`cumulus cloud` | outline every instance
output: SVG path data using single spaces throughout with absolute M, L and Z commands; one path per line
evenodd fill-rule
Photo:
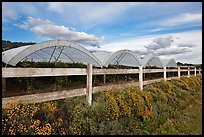
M 197 45 L 190 43 L 188 43 L 184 42 L 186 43 L 179 42 L 180 37 L 178 40 L 178 38 L 174 39 L 172 35 L 170 35 L 165 38 L 162 37 L 154 39 L 153 38 L 153 42 L 152 42 L 146 46 L 145 47 L 149 52 L 159 55 L 169 55 L 180 54 L 192 51 L 192 47 L 194 47 Z
M 149 35 L 144 36 L 134 37 L 127 39 L 109 43 L 101 45 L 99 50 L 103 50 L 113 52 L 124 49 L 132 50 L 137 57 L 141 57 L 151 53 L 154 54 L 159 55 L 159 57 L 168 58 L 173 58 L 178 62 L 198 63 L 202 63 L 202 30 L 197 30 L 195 31 L 189 31 L 178 33 L 174 33 L 168 34 L 169 36 L 165 34 Z M 171 42 L 165 46 L 163 47 L 158 45 L 156 45 L 160 47 L 158 48 L 151 47 L 152 50 L 150 50 L 144 46 L 147 45 L 154 43 L 155 44 L 154 40 L 158 38 L 172 38 Z
M 45 36 L 52 39 L 66 39 L 77 43 L 86 44 L 90 44 L 93 46 L 95 46 L 99 44 L 103 41 L 104 37 L 99 38 L 94 35 L 85 33 L 86 32 L 80 32 L 75 29 L 75 28 L 56 25 L 52 22 L 49 20 L 43 20 L 38 18 L 28 17 L 26 22 L 22 23 L 24 24 L 16 25 L 20 28 L 24 29 L 29 30 L 35 33 L 35 34 Z
M 145 47 L 149 50 L 156 50 L 160 48 L 161 48 L 160 45 L 155 42 L 151 42 L 149 45 L 145 46 L 143 47 Z
M 160 50 L 155 51 L 155 54 L 160 55 L 171 55 L 180 54 L 192 51 L 193 50 L 187 47 L 183 47 L 171 46 L 171 47 L 159 49 Z
M 157 38 L 152 41 L 154 42 L 152 42 L 146 46 L 145 47 L 149 50 L 156 50 L 162 48 L 164 48 L 170 46 L 173 41 L 173 36 L 170 35 L 165 38 Z

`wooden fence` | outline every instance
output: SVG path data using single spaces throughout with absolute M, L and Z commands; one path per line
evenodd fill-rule
M 6 78 L 21 77 L 34 77 L 55 76 L 60 76 L 81 75 L 87 75 L 87 84 L 86 88 L 82 89 L 79 89 L 71 91 L 63 91 L 48 93 L 35 94 L 31 95 L 27 95 L 15 97 L 11 97 L 3 98 L 2 100 L 2 104 L 5 104 L 12 100 L 16 100 L 19 98 L 29 103 L 40 102 L 51 100 L 61 99 L 76 96 L 86 95 L 87 100 L 90 105 L 92 104 L 92 94 L 96 91 L 98 91 L 97 87 L 92 88 L 92 76 L 95 75 L 117 74 L 138 74 L 139 72 L 139 86 L 142 91 L 143 89 L 143 85 L 149 83 L 147 82 L 143 83 L 143 74 L 148 73 L 152 73 L 163 72 L 164 80 L 168 80 L 166 73 L 169 72 L 178 72 L 178 77 L 176 78 L 180 78 L 181 74 L 179 73 L 188 71 L 188 77 L 190 77 L 190 71 L 194 71 L 194 75 L 196 76 L 197 72 L 201 75 L 201 69 L 197 70 L 196 68 L 192 69 L 189 68 L 187 69 L 178 67 L 178 69 L 168 69 L 165 67 L 162 69 L 144 69 L 140 66 L 139 69 L 93 69 L 92 65 L 88 63 L 87 68 L 2 68 L 2 93 L 5 94 L 6 90 Z

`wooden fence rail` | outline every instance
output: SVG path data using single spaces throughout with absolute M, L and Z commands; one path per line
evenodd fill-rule
M 16 96 L 10 97 L 2 98 L 2 105 L 4 105 L 10 102 L 10 101 L 14 101 L 24 103 L 36 103 L 48 101 L 63 99 L 71 98 L 73 97 L 86 95 L 86 88 L 79 88 L 81 89 L 66 90 L 53 92 L 43 93 L 27 95 Z M 93 87 L 93 92 L 91 93 L 95 93 L 103 91 L 107 91 L 107 90 L 112 88 L 115 89 L 121 89 L 121 86 L 118 86 L 118 84 L 112 84 L 114 85 L 109 85 Z M 139 86 L 139 82 L 128 82 L 130 83 L 123 84 L 122 88 L 131 87 L 129 86 L 134 87 Z M 162 80 L 163 78 L 159 79 L 157 79 L 144 81 L 143 85 L 150 84 L 156 82 L 158 82 Z M 177 77 L 170 77 L 166 79 L 169 80 L 175 78 L 179 78 Z
M 34 100 L 38 98 L 38 100 L 45 101 L 59 99 L 64 98 L 81 95 L 86 95 L 88 103 L 91 105 L 92 101 L 92 93 L 94 93 L 97 88 L 97 87 L 92 88 L 92 75 L 96 75 L 117 74 L 135 74 L 139 73 L 139 82 L 138 84 L 141 90 L 143 89 L 143 73 L 153 73 L 162 72 L 164 76 L 164 80 L 168 80 L 170 78 L 167 78 L 166 72 L 178 72 L 178 77 L 176 78 L 180 78 L 180 72 L 188 72 L 188 77 L 190 77 L 190 71 L 194 71 L 194 73 L 195 77 L 198 71 L 200 75 L 201 73 L 201 69 L 197 70 L 196 68 L 192 69 L 188 68 L 189 69 L 181 69 L 179 66 L 178 69 L 168 69 L 165 67 L 162 69 L 144 69 L 140 66 L 139 69 L 93 69 L 92 65 L 88 64 L 86 68 L 2 68 L 2 88 L 3 92 L 1 93 L 5 94 L 6 90 L 6 78 L 21 77 L 34 77 L 55 76 L 60 76 L 81 75 L 87 75 L 87 88 L 82 90 L 73 90 L 73 92 L 66 93 L 65 91 L 60 92 L 60 94 L 54 92 L 47 96 L 46 93 L 41 93 L 41 95 L 36 94 L 32 95 L 26 95 L 26 97 L 28 101 L 30 96 L 30 100 L 34 99 Z M 2 101 L 3 104 L 8 103 L 10 99 L 11 100 L 15 98 L 16 97 L 9 97 L 7 98 L 3 98 Z M 144 84 L 148 83 L 145 80 Z M 32 102 L 34 101 L 29 101 Z
M 62 76 L 79 75 L 87 75 L 86 69 L 84 68 L 2 68 L 2 78 L 6 78 L 19 77 L 35 77 L 52 76 Z
M 85 68 L 2 68 L 2 78 L 22 77 L 35 77 L 54 76 L 63 76 L 80 75 L 87 75 L 87 69 Z M 139 73 L 139 69 L 93 69 L 93 75 L 97 75 L 112 74 L 135 74 Z M 151 73 L 164 72 L 164 70 L 162 69 L 143 69 L 143 73 Z M 166 69 L 166 72 L 176 72 L 179 70 L 177 69 Z M 189 71 L 189 69 L 180 69 L 180 72 L 185 72 Z M 190 69 L 190 71 L 196 71 L 194 70 L 196 69 Z M 198 72 L 200 71 L 202 70 L 195 70 Z

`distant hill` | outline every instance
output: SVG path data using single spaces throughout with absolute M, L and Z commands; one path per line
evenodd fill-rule
M 2 40 L 2 51 L 3 51 L 14 48 L 27 45 L 32 45 L 37 43 L 29 42 L 13 42 L 6 40 Z

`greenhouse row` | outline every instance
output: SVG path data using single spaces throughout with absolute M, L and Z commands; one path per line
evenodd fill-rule
M 167 67 L 173 67 L 177 68 L 177 64 L 175 60 L 173 59 L 162 59 L 159 57 L 155 55 L 151 54 L 147 55 L 142 58 L 138 57 L 133 51 L 129 50 L 122 50 L 114 52 L 100 51 L 101 50 L 95 51 L 90 51 L 78 44 L 71 42 L 68 40 L 51 40 L 43 42 L 32 45 L 23 46 L 16 48 L 15 48 L 2 52 L 2 61 L 7 64 L 14 66 L 19 62 L 25 61 L 42 62 L 55 62 L 59 61 L 67 63 L 76 63 L 91 64 L 97 67 L 103 68 L 104 67 L 108 67 L 108 65 L 120 65 L 127 66 L 136 67 L 143 66 L 141 67 L 151 66 L 162 67 L 160 68 Z

